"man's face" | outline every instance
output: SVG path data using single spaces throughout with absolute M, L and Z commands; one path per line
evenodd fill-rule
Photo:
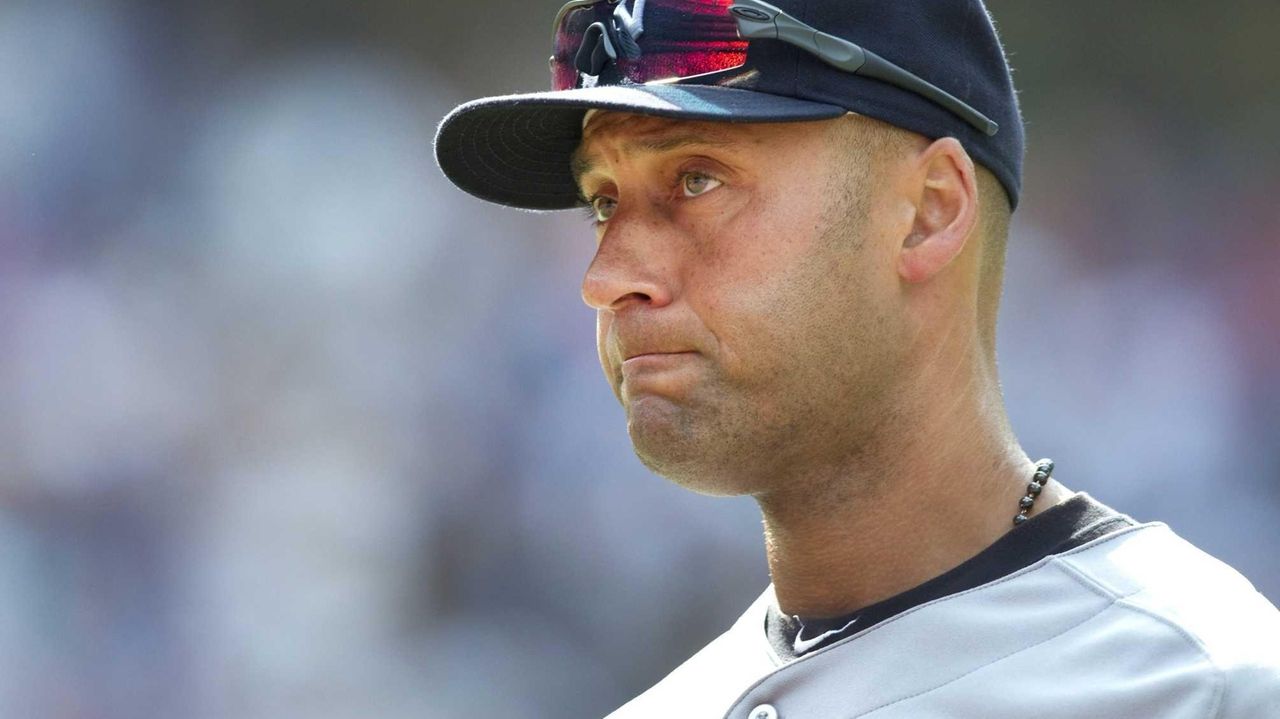
M 767 494 L 799 467 L 835 467 L 864 450 L 869 438 L 892 419 L 887 401 L 907 330 L 898 310 L 899 283 L 893 266 L 902 212 L 878 200 L 892 179 L 885 163 L 849 149 L 850 130 L 836 125 L 858 119 L 784 124 L 693 123 L 606 113 L 591 119 L 574 161 L 582 193 L 594 202 L 598 246 L 581 289 L 586 302 L 598 310 L 598 351 L 605 374 L 626 412 L 630 437 L 641 460 L 656 472 L 697 491 L 715 494 Z

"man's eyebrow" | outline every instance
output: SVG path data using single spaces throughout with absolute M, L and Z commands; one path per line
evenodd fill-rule
M 660 154 L 690 147 L 711 147 L 725 149 L 741 147 L 744 143 L 721 136 L 704 133 L 687 133 L 670 136 L 649 138 L 638 138 L 625 142 L 622 148 L 623 153 L 630 155 L 637 154 Z M 570 164 L 575 183 L 580 185 L 582 177 L 594 170 L 597 165 L 591 155 L 583 153 L 580 146 L 571 156 Z

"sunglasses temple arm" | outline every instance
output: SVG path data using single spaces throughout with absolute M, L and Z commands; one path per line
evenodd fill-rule
M 961 100 L 900 67 L 849 41 L 818 31 L 762 0 L 737 0 L 729 9 L 737 21 L 740 35 L 745 39 L 776 39 L 799 47 L 813 54 L 833 67 L 852 73 L 874 78 L 920 95 L 953 112 L 984 134 L 994 136 L 998 131 L 998 125 Z
M 865 62 L 855 73 L 884 81 L 922 96 L 953 112 L 981 132 L 989 136 L 995 136 L 999 129 L 998 124 L 958 98 L 896 65 L 887 61 L 871 52 L 864 50 Z M 836 38 L 831 38 L 839 42 L 845 42 Z

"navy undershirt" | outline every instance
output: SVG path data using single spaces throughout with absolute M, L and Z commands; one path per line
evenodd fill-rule
M 800 618 L 783 615 L 776 606 L 769 606 L 765 624 L 768 640 L 780 658 L 790 660 L 829 645 L 922 604 L 983 585 L 1031 565 L 1048 556 L 1063 553 L 1100 537 L 1137 524 L 1135 520 L 1100 503 L 1084 493 L 1077 493 L 1073 498 L 1047 510 L 1007 533 L 989 547 L 955 568 L 916 587 L 852 613 L 832 618 Z M 798 651 L 796 642 L 798 634 L 801 641 Z

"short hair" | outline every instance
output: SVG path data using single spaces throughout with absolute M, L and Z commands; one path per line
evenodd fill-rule
M 1002 291 L 1007 244 L 1012 215 L 1012 206 L 1005 187 L 990 170 L 975 162 L 980 217 L 973 237 L 981 242 L 978 285 L 978 333 L 990 357 L 994 357 L 996 323 Z M 869 174 L 882 162 L 893 156 L 898 156 L 929 141 L 917 134 L 877 120 L 848 113 L 837 125 L 835 141 L 848 159 L 848 172 L 841 179 L 855 186 L 865 183 Z M 867 201 L 866 193 L 855 192 L 861 201 Z M 867 210 L 854 205 L 847 209 L 854 212 Z
M 990 356 L 995 355 L 996 326 L 1003 286 L 1003 279 L 1012 214 L 1011 203 L 1002 183 L 985 167 L 977 164 L 977 179 L 980 207 L 978 235 L 981 242 L 980 272 L 978 293 L 979 329 L 980 336 Z

